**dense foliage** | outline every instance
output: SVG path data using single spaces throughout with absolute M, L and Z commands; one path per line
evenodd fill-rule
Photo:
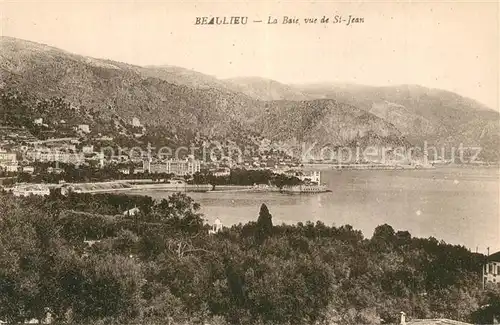
M 249 186 L 259 184 L 273 185 L 281 188 L 288 185 L 292 186 L 302 184 L 301 180 L 296 177 L 292 176 L 276 173 L 269 169 L 264 169 L 260 170 L 254 169 L 249 169 L 237 168 L 235 169 L 231 169 L 230 174 L 226 176 L 216 176 L 212 173 L 207 171 L 198 172 L 193 175 L 193 182 L 197 184 L 211 184 L 215 186 L 220 185 L 234 185 Z
M 349 226 L 334 227 L 318 222 L 293 225 L 273 225 L 271 211 L 263 204 L 256 222 L 235 226 L 210 236 L 198 206 L 188 195 L 176 194 L 157 202 L 148 197 L 101 194 L 71 194 L 65 197 L 54 191 L 49 197 L 16 198 L 4 192 L 0 196 L 0 320 L 14 322 L 33 318 L 42 319 L 48 310 L 55 321 L 63 323 L 93 324 L 98 323 L 199 323 L 204 322 L 240 324 L 309 324 L 327 322 L 343 324 L 376 324 L 394 321 L 400 311 L 417 318 L 443 317 L 462 320 L 484 317 L 483 309 L 492 313 L 500 297 L 499 290 L 482 291 L 480 274 L 484 256 L 471 253 L 463 247 L 450 245 L 435 239 L 413 238 L 407 231 L 395 231 L 389 224 L 377 227 L 371 239 L 364 238 L 361 232 Z M 122 214 L 135 206 L 140 211 L 136 214 Z

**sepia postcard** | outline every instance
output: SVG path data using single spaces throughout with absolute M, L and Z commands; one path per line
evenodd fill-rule
M 0 324 L 133 325 L 230 325 L 355 325 L 362 324 L 439 325 L 500 324 L 500 5 L 498 1 L 160 1 L 132 0 L 12 1 L 0 1 Z

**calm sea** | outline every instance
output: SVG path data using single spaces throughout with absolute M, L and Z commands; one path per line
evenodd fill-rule
M 302 222 L 320 220 L 326 224 L 339 226 L 345 224 L 349 224 L 362 231 L 366 238 L 371 236 L 375 227 L 385 223 L 389 224 L 397 230 L 408 230 L 413 236 L 424 237 L 434 237 L 449 243 L 463 245 L 474 251 L 486 252 L 486 247 L 490 247 L 492 252 L 500 249 L 499 170 L 494 168 L 475 169 L 457 168 L 440 168 L 430 170 L 368 171 L 369 170 L 339 171 L 328 170 L 322 172 L 322 182 L 326 183 L 332 192 L 320 194 L 294 194 L 227 192 L 189 193 L 201 206 L 206 218 L 210 222 L 218 218 L 226 225 L 256 220 L 262 203 L 267 205 L 273 217 L 273 224 Z M 172 193 L 157 191 L 143 191 L 139 193 L 158 199 L 166 197 Z

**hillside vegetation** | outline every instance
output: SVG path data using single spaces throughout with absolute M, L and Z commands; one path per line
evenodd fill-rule
M 0 64 L 3 87 L 29 93 L 44 98 L 56 96 L 63 98 L 76 106 L 91 108 L 108 116 L 114 113 L 127 120 L 137 117 L 146 124 L 161 125 L 170 128 L 187 129 L 224 136 L 231 130 L 231 125 L 236 121 L 241 121 L 247 117 L 244 113 L 256 105 L 253 100 L 243 95 L 213 88 L 202 90 L 172 84 L 160 79 L 144 76 L 139 72 L 141 68 L 121 63 L 88 58 L 72 54 L 40 44 L 3 37 L 0 44 L 1 54 Z
M 453 93 L 416 86 L 372 87 L 348 85 L 288 85 L 262 78 L 237 78 L 222 80 L 193 71 L 172 66 L 155 66 L 141 67 L 114 61 L 91 58 L 69 53 L 50 46 L 2 36 L 0 40 L 0 86 L 4 92 L 19 91 L 39 100 L 55 98 L 62 99 L 72 106 L 98 112 L 102 118 L 120 119 L 128 123 L 134 116 L 147 126 L 164 128 L 175 137 L 182 138 L 186 135 L 199 133 L 208 137 L 234 140 L 242 134 L 260 133 L 272 141 L 293 141 L 314 140 L 320 144 L 351 145 L 357 136 L 365 145 L 424 144 L 457 147 L 461 143 L 465 146 L 479 146 L 483 148 L 480 159 L 499 161 L 500 134 L 499 113 L 476 102 Z
M 389 225 L 378 226 L 370 239 L 348 225 L 331 226 L 318 222 L 293 225 L 273 225 L 272 210 L 263 205 L 256 211 L 255 222 L 235 226 L 210 236 L 197 203 L 185 195 L 175 194 L 157 203 L 150 198 L 107 194 L 70 194 L 66 197 L 54 192 L 48 197 L 17 198 L 0 192 L 0 262 L 3 266 L 0 271 L 0 320 L 17 322 L 34 318 L 43 319 L 47 311 L 60 323 L 85 324 L 201 324 L 208 322 L 216 324 L 376 324 L 396 322 L 400 311 L 406 311 L 410 318 L 450 318 L 465 321 L 479 320 L 483 305 L 498 314 L 500 297 L 498 290 L 481 288 L 481 272 L 484 255 L 471 253 L 463 247 L 450 245 L 433 238 L 414 238 L 405 230 L 396 231 Z M 140 214 L 128 216 L 121 213 L 136 206 Z

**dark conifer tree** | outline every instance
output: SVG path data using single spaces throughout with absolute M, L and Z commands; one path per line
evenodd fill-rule
M 273 226 L 272 221 L 272 216 L 269 211 L 266 205 L 262 204 L 261 206 L 259 215 L 256 226 L 256 239 L 257 243 L 261 244 L 262 242 L 272 234 L 272 230 Z

